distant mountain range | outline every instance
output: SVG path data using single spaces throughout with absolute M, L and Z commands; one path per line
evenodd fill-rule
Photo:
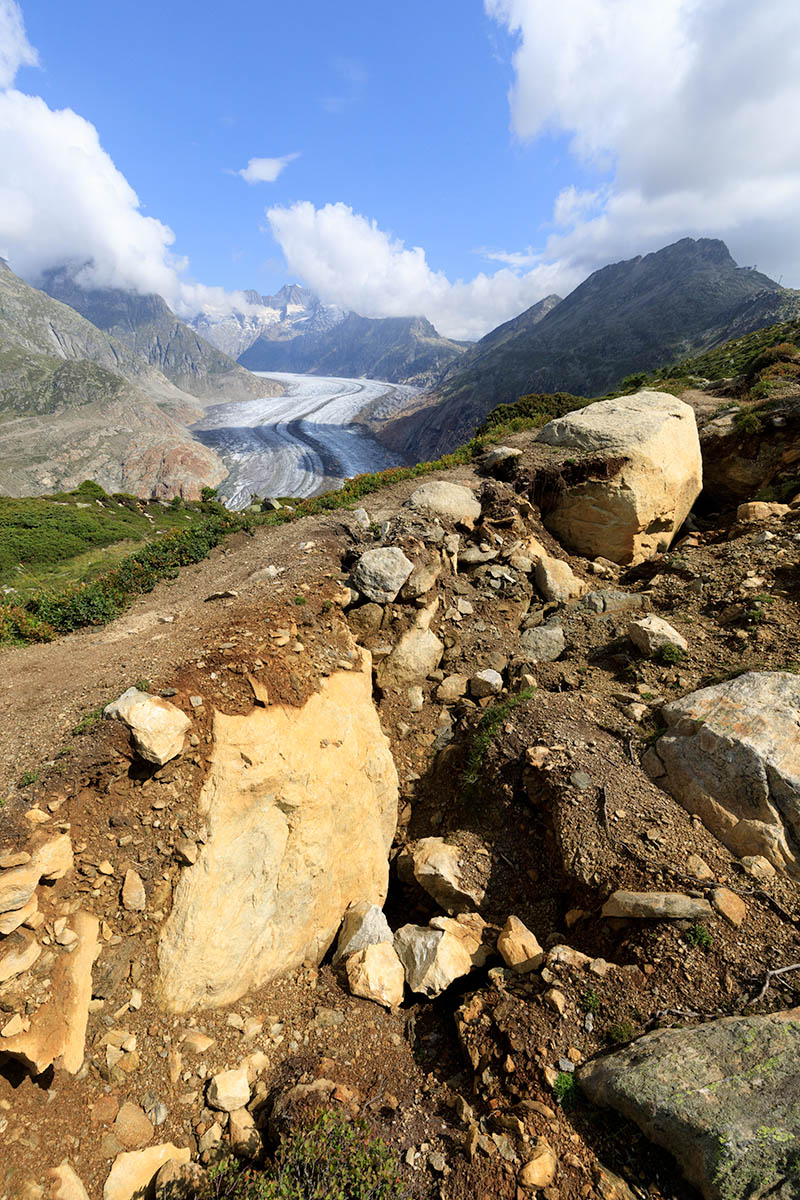
M 586 396 L 601 395 L 633 372 L 654 369 L 800 312 L 800 292 L 784 288 L 756 270 L 737 266 L 723 241 L 686 238 L 659 251 L 599 269 L 562 301 L 553 295 L 484 337 L 446 371 L 434 388 L 415 402 L 412 411 L 393 417 L 376 432 L 388 446 L 419 459 L 432 458 L 466 440 L 490 409 L 529 393 L 563 391 Z
M 445 370 L 465 352 L 466 344 L 441 337 L 431 323 L 423 317 L 367 318 L 321 302 L 317 296 L 296 284 L 285 285 L 274 297 L 247 291 L 248 311 L 218 315 L 203 313 L 194 318 L 192 325 L 211 343 L 235 357 L 249 370 L 291 372 L 347 377 L 368 377 L 425 387 L 433 386 Z
M 218 456 L 195 440 L 187 427 L 203 412 L 197 396 L 217 398 L 264 395 L 269 386 L 208 345 L 199 347 L 193 371 L 177 351 L 182 342 L 187 356 L 198 337 L 171 314 L 161 300 L 111 292 L 114 303 L 99 305 L 96 292 L 70 296 L 92 313 L 98 321 L 122 332 L 124 341 L 103 330 L 73 308 L 26 284 L 0 259 L 0 492 L 19 495 L 69 489 L 90 477 L 110 491 L 127 491 L 138 495 L 198 497 L 202 485 L 216 485 L 227 473 Z M 159 368 L 162 362 L 168 372 L 192 388 L 181 388 Z M 144 315 L 139 325 L 130 314 Z

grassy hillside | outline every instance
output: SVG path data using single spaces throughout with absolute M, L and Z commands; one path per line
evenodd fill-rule
M 207 504 L 178 502 L 165 506 L 157 501 L 143 501 L 121 493 L 111 496 L 93 482 L 87 481 L 74 491 L 50 496 L 18 498 L 0 497 L 0 586 L 8 599 L 25 600 L 42 589 L 62 586 L 77 580 L 88 580 L 120 559 L 162 534 L 194 527 L 208 520 Z

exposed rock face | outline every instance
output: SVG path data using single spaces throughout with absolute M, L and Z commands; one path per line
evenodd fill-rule
M 525 974 L 541 965 L 545 958 L 545 954 L 536 937 L 521 920 L 511 914 L 498 938 L 497 948 L 507 967 L 519 974 Z
M 411 990 L 429 997 L 437 996 L 457 979 L 466 975 L 475 967 L 484 966 L 488 956 L 488 949 L 483 941 L 485 924 L 477 914 L 464 914 L 458 919 L 444 917 L 434 918 L 428 927 L 407 924 L 396 931 L 394 947 L 404 968 L 406 981 Z
M 635 646 L 643 653 L 647 655 L 654 655 L 669 645 L 681 651 L 687 651 L 689 647 L 687 640 L 665 620 L 652 614 L 645 617 L 631 622 L 628 627 L 628 634 Z
M 702 487 L 702 461 L 695 418 L 692 408 L 669 394 L 643 390 L 630 396 L 595 403 L 546 424 L 537 439 L 550 445 L 626 460 L 610 479 L 588 480 L 566 490 L 546 517 L 546 525 L 563 544 L 588 557 L 600 556 L 621 564 L 640 562 L 667 548 L 688 514 Z
M 52 1065 L 62 1068 L 75 1075 L 82 1066 L 92 987 L 92 966 L 99 953 L 98 931 L 99 923 L 96 916 L 79 911 L 70 920 L 70 926 L 77 938 L 74 949 L 60 957 L 53 971 L 52 997 L 32 1016 L 29 1030 L 2 1040 L 2 1050 L 25 1063 L 34 1073 L 39 1074 Z
M 777 1200 L 793 1200 L 798 1194 L 796 1149 L 800 1135 L 800 1009 L 783 1013 L 722 1019 L 691 1029 L 663 1030 L 644 1036 L 625 1049 L 584 1066 L 578 1073 L 580 1085 L 593 1102 L 610 1106 L 638 1124 L 646 1136 L 672 1153 L 686 1176 L 708 1200 L 748 1200 L 769 1195 Z
M 423 484 L 413 492 L 408 502 L 409 506 L 417 511 L 456 522 L 461 521 L 474 522 L 480 517 L 481 511 L 480 503 L 470 489 L 460 485 L 438 480 Z
M 353 906 L 346 911 L 338 937 L 336 952 L 333 959 L 334 963 L 371 945 L 383 943 L 391 943 L 393 939 L 392 931 L 380 906 L 361 903 Z
M 361 901 L 382 906 L 388 885 L 388 854 L 396 825 L 397 775 L 372 699 L 370 661 L 366 654 L 362 671 L 335 673 L 300 709 L 276 706 L 254 709 L 247 717 L 216 714 L 213 762 L 198 805 L 208 824 L 208 839 L 195 865 L 183 872 L 159 946 L 161 997 L 169 1010 L 183 1012 L 197 1006 L 226 1004 L 308 959 L 318 963 L 333 939 L 348 906 Z
M 377 672 L 378 683 L 383 687 L 396 687 L 424 679 L 437 668 L 444 652 L 444 643 L 428 628 L 438 605 L 437 599 L 419 614 L 414 626 L 403 635 L 389 656 L 379 664 Z
M 661 712 L 669 730 L 643 758 L 643 765 L 653 779 L 673 795 L 689 812 L 699 815 L 703 822 L 728 847 L 741 856 L 761 855 L 780 871 L 800 872 L 800 749 L 797 732 L 800 721 L 800 678 L 788 672 L 752 672 L 694 693 L 665 705 Z
M 533 663 L 556 661 L 566 648 L 566 643 L 563 628 L 560 624 L 553 623 L 530 629 L 524 631 L 520 637 L 521 655 L 524 661 Z
M 103 714 L 106 719 L 116 719 L 124 722 L 130 728 L 135 748 L 140 755 L 148 761 L 161 766 L 181 753 L 185 734 L 192 722 L 176 705 L 131 686 L 116 701 L 106 707 Z

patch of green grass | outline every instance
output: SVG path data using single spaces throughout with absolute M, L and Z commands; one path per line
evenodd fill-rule
M 586 1012 L 596 1015 L 600 1012 L 601 1006 L 600 998 L 596 991 L 592 989 L 587 989 L 583 994 L 580 1001 L 582 1009 Z
M 103 718 L 103 714 L 104 708 L 101 706 L 91 711 L 84 714 L 77 722 L 72 731 L 75 736 L 90 732 Z
M 402 1183 L 396 1158 L 383 1141 L 374 1136 L 364 1121 L 350 1121 L 339 1111 L 323 1111 L 309 1124 L 295 1128 L 282 1140 L 273 1160 L 260 1167 L 244 1166 L 232 1158 L 226 1158 L 209 1168 L 203 1185 L 192 1200 L 410 1200 L 410 1195 Z
M 672 643 L 667 643 L 661 647 L 659 654 L 660 661 L 666 664 L 678 664 L 684 661 L 686 653 L 682 648 Z
M 553 1089 L 553 1094 L 558 1105 L 567 1112 L 573 1109 L 578 1103 L 580 1096 L 577 1080 L 574 1073 L 564 1072 L 558 1072 Z
M 38 770 L 34 771 L 28 770 L 23 772 L 18 782 L 18 786 L 21 788 L 34 784 L 38 780 L 40 772 Z
M 150 681 L 145 678 L 141 678 L 133 685 L 136 689 L 142 692 L 146 693 L 150 691 L 151 687 Z
M 634 1026 L 631 1022 L 622 1020 L 609 1025 L 606 1031 L 606 1038 L 613 1044 L 621 1044 L 633 1040 L 636 1035 L 636 1030 Z
M 689 946 L 701 949 L 706 953 L 710 951 L 713 946 L 713 936 L 707 928 L 702 924 L 694 922 L 684 934 L 684 939 Z
M 500 703 L 487 708 L 476 726 L 466 764 L 462 776 L 462 783 L 468 790 L 477 782 L 486 753 L 508 715 L 519 705 L 529 700 L 534 693 L 534 689 L 528 687 Z
M 307 598 L 303 595 L 296 595 L 294 598 L 294 604 L 298 606 L 304 606 L 307 602 Z

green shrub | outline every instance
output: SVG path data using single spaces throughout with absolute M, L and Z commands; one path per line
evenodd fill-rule
M 558 1072 L 553 1089 L 555 1099 L 558 1105 L 567 1112 L 576 1106 L 580 1096 L 577 1080 L 574 1073 L 564 1072 Z
M 224 1160 L 209 1170 L 206 1183 L 197 1200 L 409 1200 L 408 1193 L 401 1181 L 395 1157 L 381 1140 L 373 1136 L 365 1122 L 349 1122 L 341 1112 L 324 1110 L 308 1125 L 294 1129 L 281 1143 L 273 1161 L 262 1168 L 242 1166 L 232 1159 Z
M 660 660 L 666 664 L 679 664 L 684 660 L 686 652 L 679 646 L 673 643 L 667 643 L 661 647 L 659 654 Z
M 620 1021 L 611 1024 L 608 1028 L 606 1032 L 607 1039 L 614 1044 L 621 1044 L 631 1041 L 636 1035 L 636 1030 L 632 1023 L 628 1021 Z
M 699 923 L 693 923 L 684 934 L 684 940 L 692 947 L 699 948 L 706 952 L 710 951 L 713 945 L 713 937 L 709 930 L 703 925 Z

